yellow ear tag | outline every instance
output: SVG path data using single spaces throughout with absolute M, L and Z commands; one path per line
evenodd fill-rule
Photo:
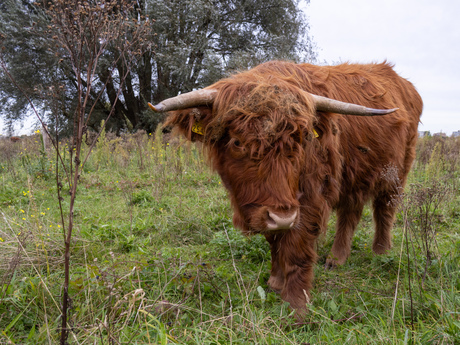
M 320 137 L 319 136 L 319 134 L 315 131 L 317 130 L 313 129 L 313 133 L 316 138 Z
M 200 122 L 196 121 L 193 125 L 192 128 L 192 132 L 196 133 L 200 135 L 204 135 L 204 130 L 202 124 Z

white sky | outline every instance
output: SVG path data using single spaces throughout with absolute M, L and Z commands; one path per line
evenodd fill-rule
M 423 98 L 424 110 L 419 130 L 429 130 L 432 134 L 441 131 L 449 135 L 454 131 L 460 130 L 460 108 L 454 106 L 460 99 L 460 0 L 390 0 L 380 1 L 358 0 L 310 0 L 310 4 L 303 7 L 310 24 L 310 33 L 319 49 L 319 61 L 328 63 L 347 62 L 381 62 L 385 60 L 395 64 L 395 69 L 400 75 L 413 83 Z

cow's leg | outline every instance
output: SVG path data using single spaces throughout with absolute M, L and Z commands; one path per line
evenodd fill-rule
M 392 244 L 391 241 L 391 230 L 393 226 L 394 221 L 396 212 L 396 206 L 394 202 L 389 195 L 383 195 L 385 196 L 380 196 L 374 199 L 373 205 L 374 213 L 373 213 L 375 225 L 375 231 L 372 250 L 377 254 L 384 254 L 387 250 L 391 249 Z
M 353 234 L 361 217 L 363 209 L 363 204 L 356 204 L 351 207 L 340 206 L 337 210 L 337 221 L 335 239 L 329 256 L 326 261 L 326 268 L 332 268 L 338 265 L 344 264 L 350 253 Z
M 269 279 L 267 283 L 274 291 L 280 292 L 284 285 L 284 275 L 279 262 L 279 239 L 281 236 L 280 234 L 276 235 L 267 235 L 266 233 L 265 237 L 270 244 L 271 254 L 271 274 Z
M 278 247 L 279 249 L 278 253 L 279 263 L 284 276 L 284 285 L 281 292 L 282 299 L 290 303 L 291 307 L 298 310 L 299 316 L 305 308 L 306 303 L 310 302 L 310 290 L 312 286 L 314 265 L 316 261 L 317 256 L 314 249 L 317 235 L 308 233 L 306 230 L 293 229 L 284 233 L 279 241 Z

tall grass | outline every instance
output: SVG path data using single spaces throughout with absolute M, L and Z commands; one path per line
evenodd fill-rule
M 345 265 L 333 271 L 324 271 L 323 265 L 332 244 L 334 216 L 330 222 L 330 231 L 318 240 L 319 260 L 309 313 L 304 320 L 296 320 L 288 306 L 266 285 L 270 267 L 269 247 L 261 236 L 245 238 L 231 225 L 232 214 L 227 196 L 218 176 L 209 170 L 197 146 L 164 135 L 159 131 L 153 134 L 141 133 L 117 137 L 109 133 L 103 133 L 82 171 L 75 210 L 75 235 L 72 241 L 69 322 L 72 328 L 68 343 L 80 344 L 458 344 L 460 337 L 460 240 L 459 140 L 422 139 L 418 144 L 417 157 L 394 229 L 394 248 L 386 256 L 375 256 L 370 249 L 373 233 L 371 211 L 367 207 L 353 240 L 351 257 Z M 59 340 L 61 291 L 63 271 L 62 231 L 53 175 L 54 153 L 43 151 L 39 135 L 34 135 L 17 142 L 0 141 L 0 344 L 56 344 Z M 69 146 L 61 142 L 61 154 L 69 165 Z

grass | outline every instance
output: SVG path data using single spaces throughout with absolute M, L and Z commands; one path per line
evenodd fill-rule
M 232 213 L 227 196 L 218 176 L 209 170 L 196 146 L 158 135 L 139 134 L 117 137 L 107 134 L 99 140 L 80 177 L 74 217 L 76 226 L 72 242 L 69 322 L 73 330 L 67 341 L 72 344 L 460 344 L 460 144 L 458 140 L 423 139 L 419 142 L 417 159 L 393 233 L 394 247 L 387 256 L 375 256 L 371 249 L 373 232 L 371 211 L 367 207 L 353 240 L 352 253 L 346 264 L 333 271 L 324 271 L 323 265 L 333 242 L 335 217 L 330 220 L 329 231 L 318 240 L 319 262 L 315 269 L 315 281 L 308 316 L 300 322 L 294 318 L 290 309 L 266 284 L 270 269 L 269 247 L 261 235 L 246 239 L 231 224 Z M 63 228 L 56 195 L 53 153 L 42 151 L 39 134 L 14 142 L 0 141 L 0 344 L 54 344 L 59 342 L 60 308 L 63 278 Z M 67 187 L 64 183 L 64 213 L 68 204 Z

